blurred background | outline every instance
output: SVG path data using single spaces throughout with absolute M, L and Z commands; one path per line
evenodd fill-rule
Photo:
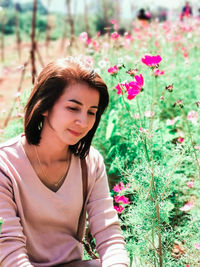
M 114 0 L 100 0 L 96 1 L 90 0 L 37 0 L 37 21 L 36 25 L 37 29 L 40 33 L 41 38 L 44 32 L 46 32 L 47 26 L 50 31 L 51 29 L 51 39 L 55 39 L 61 37 L 64 31 L 69 30 L 73 22 L 73 33 L 78 34 L 85 31 L 92 35 L 99 31 L 102 33 L 105 31 L 104 27 L 109 27 L 109 23 L 110 19 L 114 19 L 118 22 L 119 28 L 129 31 L 131 26 L 132 26 L 131 21 L 137 18 L 138 12 L 142 9 L 151 16 L 151 19 L 160 21 L 167 20 L 178 20 L 182 9 L 186 2 L 182 0 L 175 1 L 173 0 L 159 0 L 155 1 L 151 0 Z M 0 0 L 0 8 L 1 6 L 0 15 L 1 20 L 0 24 L 2 29 L 2 23 L 5 23 L 4 30 L 5 34 L 12 34 L 15 32 L 16 22 L 16 12 L 18 12 L 19 27 L 22 35 L 22 38 L 30 35 L 33 4 L 33 0 Z M 200 1 L 196 0 L 189 1 L 192 8 L 193 16 L 199 16 Z M 68 20 L 68 25 L 65 25 Z
M 158 1 L 149 0 L 78 0 L 0 0 L 0 129 L 6 127 L 16 104 L 19 95 L 28 88 L 30 89 L 35 79 L 42 68 L 50 61 L 60 57 L 72 55 L 83 55 L 93 58 L 88 60 L 99 62 L 102 56 L 107 63 L 111 54 L 108 48 L 113 47 L 118 56 L 122 47 L 130 50 L 132 45 L 137 45 L 136 39 L 141 42 L 138 46 L 134 53 L 129 51 L 126 56 L 132 56 L 136 53 L 144 53 L 145 49 L 152 53 L 159 48 L 158 44 L 162 38 L 165 44 L 164 36 L 169 40 L 176 39 L 177 43 L 180 38 L 180 30 L 183 34 L 187 33 L 188 40 L 193 39 L 191 31 L 199 27 L 200 15 L 200 1 L 196 0 L 192 0 L 188 2 L 183 0 L 156 0 Z M 185 54 L 185 45 L 178 44 Z M 155 45 L 151 45 L 155 34 Z M 146 46 L 143 39 L 146 35 L 147 41 Z M 195 30 L 195 35 L 199 31 Z

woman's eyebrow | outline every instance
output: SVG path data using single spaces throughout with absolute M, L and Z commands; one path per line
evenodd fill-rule
M 83 104 L 77 100 L 73 99 L 69 99 L 68 101 L 73 102 L 82 106 Z M 98 109 L 98 106 L 92 106 L 89 108 L 94 108 Z

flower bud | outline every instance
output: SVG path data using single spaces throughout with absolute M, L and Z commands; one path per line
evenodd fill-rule
M 177 100 L 174 104 L 173 107 L 177 106 L 181 108 L 183 108 L 184 105 L 182 100 L 181 99 Z
M 166 86 L 165 89 L 170 92 L 174 91 L 173 90 L 173 84 Z

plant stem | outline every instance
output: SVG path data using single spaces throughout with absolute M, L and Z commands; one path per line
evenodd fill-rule
M 163 261 L 162 246 L 161 234 L 160 221 L 160 210 L 158 201 L 157 199 L 155 205 L 156 209 L 156 213 L 158 224 L 158 235 L 159 251 L 159 259 L 160 267 L 164 266 L 163 265 Z
M 141 140 L 142 138 L 142 142 L 144 149 L 147 159 L 148 162 L 150 162 L 149 155 L 148 156 L 148 151 L 147 147 L 146 138 L 144 139 L 142 136 Z M 126 109 L 127 109 L 128 112 L 130 116 L 131 120 L 133 120 L 133 123 L 134 123 L 134 121 L 131 113 L 128 107 L 126 102 L 125 102 L 123 94 L 122 95 L 122 99 Z M 136 99 L 137 106 L 138 105 L 139 112 L 140 114 L 140 109 L 137 101 Z M 140 121 L 140 126 L 141 124 L 141 120 Z M 135 125 L 133 124 L 134 126 L 136 129 Z M 141 118 L 141 114 L 140 117 Z
M 183 150 L 183 151 L 175 164 L 172 170 L 172 171 L 166 180 L 165 185 L 163 192 L 161 196 L 161 200 L 164 200 L 164 197 L 166 189 L 174 173 L 176 169 L 179 165 L 181 161 L 181 160 L 183 157 L 185 150 Z
M 200 166 L 196 152 L 194 145 L 195 147 L 195 145 L 193 141 L 193 140 L 190 128 L 186 114 L 184 112 L 180 106 L 179 108 L 181 111 L 185 119 L 188 130 L 189 138 L 190 139 L 193 150 L 194 156 L 196 161 L 199 174 L 198 180 L 199 178 L 200 180 Z
M 149 161 L 150 163 L 150 160 L 147 147 L 147 142 L 146 137 L 144 138 L 142 137 L 144 148 L 146 155 L 148 163 Z M 141 114 L 140 106 L 139 105 L 138 98 L 136 98 L 136 102 L 140 118 L 140 125 L 142 128 Z
M 154 258 L 153 261 L 154 259 L 154 266 L 156 267 L 156 259 L 155 252 L 158 253 L 157 250 L 157 248 L 155 246 L 155 236 L 154 229 L 154 225 L 152 222 L 153 227 L 152 228 L 152 244 L 154 248 L 154 252 L 153 250 L 154 254 L 153 252 L 154 256 L 153 254 Z
M 158 201 L 158 197 L 156 191 L 155 183 L 154 179 L 153 166 L 153 161 L 152 163 L 151 180 L 151 185 L 150 185 L 153 191 L 154 191 L 155 201 L 155 205 L 156 215 L 158 226 L 158 236 L 159 250 L 158 248 L 159 254 L 159 266 L 161 267 L 163 266 L 163 262 L 162 245 L 161 233 L 160 222 L 160 210 Z

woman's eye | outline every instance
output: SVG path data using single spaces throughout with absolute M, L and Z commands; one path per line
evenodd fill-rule
M 72 107 L 68 107 L 69 110 L 76 111 L 78 110 L 78 108 Z
M 88 114 L 94 116 L 96 115 L 96 113 L 89 111 Z

